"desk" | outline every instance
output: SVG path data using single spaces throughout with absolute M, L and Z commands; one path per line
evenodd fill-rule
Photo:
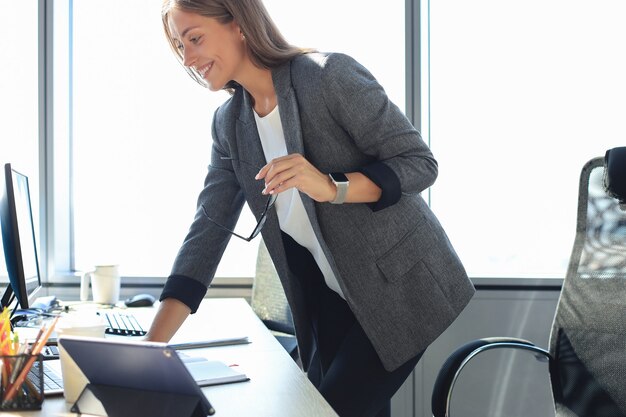
M 224 335 L 247 335 L 252 344 L 185 350 L 186 354 L 201 355 L 211 359 L 220 360 L 228 364 L 238 364 L 241 370 L 251 379 L 247 382 L 206 387 L 203 391 L 215 409 L 217 417 L 320 417 L 337 415 L 318 392 L 288 354 L 259 320 L 245 300 L 241 299 L 204 299 L 196 314 L 190 316 L 183 325 L 175 337 L 177 341 L 201 339 L 204 334 L 208 338 Z M 70 405 L 66 403 L 62 397 L 50 397 L 45 399 L 42 410 L 36 412 L 0 413 L 1 417 L 18 416 L 45 416 L 64 417 L 77 415 L 69 412 Z M 142 324 L 150 322 L 155 309 L 144 308 L 130 310 Z

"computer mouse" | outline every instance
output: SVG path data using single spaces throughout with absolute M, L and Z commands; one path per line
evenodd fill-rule
M 138 294 L 134 296 L 125 300 L 124 302 L 127 307 L 143 307 L 152 306 L 156 300 L 155 297 L 149 294 Z

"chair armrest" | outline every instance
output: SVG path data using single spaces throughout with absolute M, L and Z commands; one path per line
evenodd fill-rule
M 494 337 L 474 340 L 465 344 L 452 353 L 441 367 L 433 388 L 432 401 L 432 411 L 434 417 L 447 417 L 452 392 L 455 383 L 461 371 L 470 360 L 480 353 L 490 349 L 501 348 L 521 349 L 533 351 L 538 354 L 540 358 L 545 359 L 552 363 L 552 358 L 548 351 L 536 346 L 531 342 L 523 339 L 504 337 Z
M 295 331 L 293 327 L 288 324 L 273 320 L 263 319 L 262 322 L 269 330 L 287 334 L 291 335 L 295 335 Z

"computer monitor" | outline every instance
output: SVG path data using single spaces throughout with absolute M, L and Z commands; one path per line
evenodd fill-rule
M 2 298 L 2 307 L 8 307 L 15 295 L 21 308 L 28 309 L 36 294 L 41 287 L 41 282 L 31 204 L 28 177 L 11 168 L 11 164 L 7 163 L 4 167 L 4 182 L 2 188 L 2 196 L 0 202 L 0 216 L 6 266 L 8 272 L 10 285 L 8 285 Z

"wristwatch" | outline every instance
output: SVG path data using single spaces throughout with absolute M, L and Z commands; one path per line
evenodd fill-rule
M 342 204 L 345 202 L 349 185 L 349 181 L 346 175 L 342 173 L 330 173 L 329 175 L 332 181 L 335 185 L 337 189 L 337 193 L 335 199 L 330 204 Z

